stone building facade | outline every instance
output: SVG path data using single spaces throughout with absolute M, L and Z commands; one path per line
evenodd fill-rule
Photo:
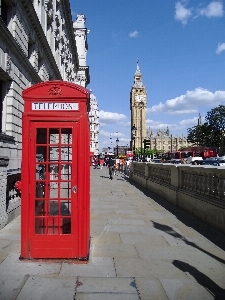
M 177 135 L 175 136 L 169 133 L 169 129 L 167 126 L 167 129 L 163 131 L 159 130 L 154 135 L 150 128 L 147 130 L 146 134 L 146 138 L 150 143 L 148 148 L 151 150 L 155 149 L 160 152 L 170 152 L 175 151 L 181 148 L 182 147 L 188 147 L 189 145 L 188 140 L 187 142 L 187 137 L 183 136 L 184 135 L 180 136 Z
M 73 23 L 71 15 L 69 0 L 47 0 L 43 1 L 35 0 L 0 0 L 0 7 L 0 107 L 0 193 L 3 194 L 5 190 L 6 197 L 0 197 L 0 227 L 2 227 L 19 213 L 20 203 L 20 196 L 18 191 L 14 187 L 15 182 L 20 179 L 22 142 L 22 119 L 23 106 L 22 91 L 30 86 L 44 81 L 55 80 L 62 80 L 79 84 L 86 86 L 89 82 L 89 68 L 85 65 L 79 65 L 86 62 L 86 56 L 87 46 L 86 35 L 87 31 L 84 27 L 84 16 L 78 16 L 77 20 Z M 77 49 L 76 40 L 78 43 L 80 31 L 83 31 L 82 40 L 79 45 L 79 56 Z M 85 55 L 82 56 L 82 50 Z
M 98 105 L 96 97 L 93 94 L 91 90 L 90 91 L 90 110 L 89 114 L 90 128 L 90 153 L 91 151 L 94 155 L 98 155 L 99 153 L 99 118 Z

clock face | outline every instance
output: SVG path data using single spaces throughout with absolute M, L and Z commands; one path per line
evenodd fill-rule
M 135 96 L 135 100 L 139 102 L 143 99 L 143 96 L 138 94 Z

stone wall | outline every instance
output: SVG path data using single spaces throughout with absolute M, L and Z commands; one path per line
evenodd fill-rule
M 145 163 L 138 163 L 134 162 L 132 165 L 130 175 L 130 179 L 136 182 L 160 196 L 172 204 L 184 210 L 209 225 L 224 233 L 225 233 L 225 167 L 203 166 L 181 165 Z

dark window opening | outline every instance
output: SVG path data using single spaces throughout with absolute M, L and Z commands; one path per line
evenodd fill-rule
M 6 26 L 8 25 L 7 20 L 8 11 L 8 7 L 5 1 L 4 0 L 0 0 L 0 16 L 6 25 Z

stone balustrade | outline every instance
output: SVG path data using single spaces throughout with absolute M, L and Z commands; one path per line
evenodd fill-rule
M 131 167 L 130 179 L 138 183 L 158 195 L 162 197 L 172 204 L 181 208 L 193 215 L 205 223 L 224 233 L 225 233 L 225 167 L 183 165 L 146 163 L 134 162 Z

